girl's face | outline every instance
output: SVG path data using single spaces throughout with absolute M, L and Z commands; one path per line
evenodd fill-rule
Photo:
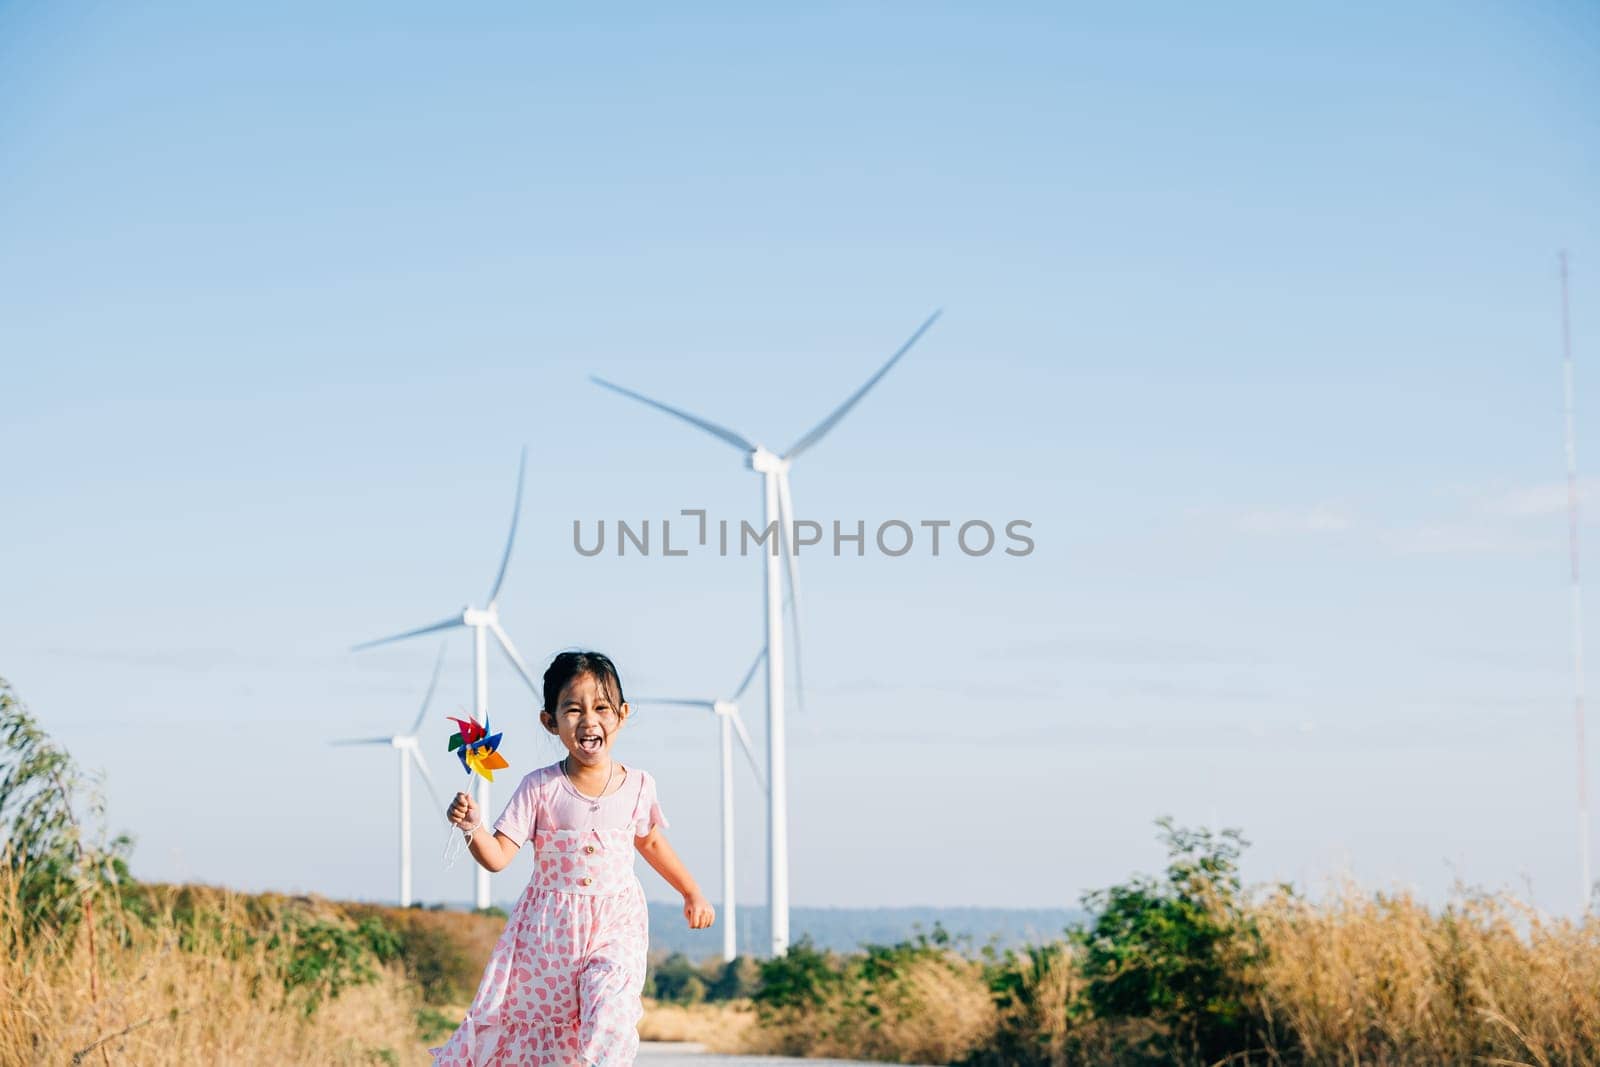
M 615 708 L 605 688 L 593 674 L 586 672 L 574 677 L 562 690 L 555 708 L 546 710 L 541 717 L 546 729 L 559 737 L 573 759 L 581 765 L 591 766 L 602 765 L 609 760 L 612 743 L 622 727 L 630 711 L 626 702 Z

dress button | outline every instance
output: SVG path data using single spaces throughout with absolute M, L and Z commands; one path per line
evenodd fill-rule
M 585 853 L 592 854 L 595 852 L 595 846 L 591 845 L 586 845 L 584 849 Z
M 592 884 L 594 878 L 587 876 L 580 879 L 580 884 L 584 886 L 588 886 Z

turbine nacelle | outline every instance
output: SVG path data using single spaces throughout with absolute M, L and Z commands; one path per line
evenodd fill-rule
M 718 700 L 711 703 L 711 711 L 716 715 L 722 717 L 729 717 L 736 716 L 738 712 L 737 706 L 733 701 Z
M 475 627 L 479 626 L 493 628 L 498 622 L 498 608 L 492 603 L 487 609 L 479 609 L 468 607 L 464 608 L 461 616 L 463 625 L 470 627 Z
M 759 446 L 749 454 L 747 462 L 750 469 L 755 472 L 765 474 L 781 474 L 787 472 L 791 461 Z

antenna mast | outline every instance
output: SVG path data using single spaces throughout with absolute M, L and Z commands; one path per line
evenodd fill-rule
M 1574 707 L 1578 780 L 1578 816 L 1581 889 L 1580 908 L 1585 915 L 1589 910 L 1592 892 L 1589 849 L 1590 838 L 1585 729 L 1583 639 L 1583 623 L 1579 560 L 1579 511 L 1575 435 L 1573 368 L 1570 341 L 1567 256 L 1564 249 L 1560 254 L 1563 363 L 1565 402 L 1565 446 L 1567 469 L 1567 501 L 1570 562 L 1574 680 Z

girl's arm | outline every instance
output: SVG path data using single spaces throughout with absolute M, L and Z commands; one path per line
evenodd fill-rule
M 653 827 L 648 835 L 634 838 L 637 850 L 657 873 L 682 895 L 684 902 L 684 915 L 691 929 L 709 928 L 714 922 L 714 910 L 659 828 Z
M 492 833 L 485 827 L 480 827 L 473 832 L 469 842 L 469 850 L 477 862 L 490 872 L 498 872 L 509 866 L 520 847 L 518 843 L 503 833 L 497 831 Z
M 469 826 L 474 827 L 468 842 L 469 850 L 476 861 L 489 872 L 498 872 L 509 866 L 520 847 L 519 843 L 503 833 L 490 831 L 483 823 L 479 809 L 474 799 L 464 792 L 458 792 L 447 813 L 449 821 L 463 831 Z

